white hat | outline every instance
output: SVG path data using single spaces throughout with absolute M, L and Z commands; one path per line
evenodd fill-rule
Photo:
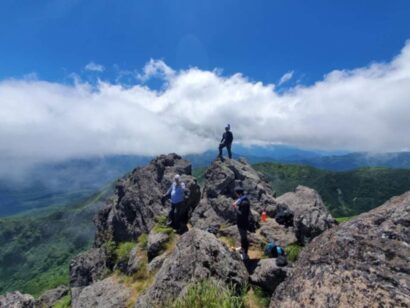
M 178 174 L 177 173 L 174 177 L 174 178 L 175 181 L 179 181 L 180 179 L 180 175 Z

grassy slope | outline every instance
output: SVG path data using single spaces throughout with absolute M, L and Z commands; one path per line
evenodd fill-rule
M 106 198 L 112 191 L 112 187 L 108 187 L 84 201 L 65 207 L 52 207 L 29 213 L 11 217 L 0 219 L 0 244 L 1 248 L 0 255 L 0 294 L 17 289 L 37 296 L 45 290 L 68 283 L 68 265 L 72 257 L 91 246 L 94 235 L 94 227 L 92 219 L 98 209 L 103 205 Z
M 393 196 L 399 195 L 406 191 L 410 190 L 410 170 L 398 169 L 376 168 L 364 168 L 346 172 L 341 172 L 327 171 L 307 166 L 270 163 L 262 163 L 254 165 L 254 168 L 266 175 L 271 183 L 273 189 L 279 195 L 295 189 L 297 185 L 304 185 L 316 189 L 322 197 L 326 205 L 330 210 L 334 216 L 339 217 L 356 215 L 369 210 L 380 205 Z

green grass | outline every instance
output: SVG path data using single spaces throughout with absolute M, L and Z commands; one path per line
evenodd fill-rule
M 203 280 L 203 281 L 193 284 L 188 287 L 187 291 L 183 297 L 176 300 L 171 307 L 176 308 L 234 308 L 245 307 L 244 295 L 236 295 L 234 288 L 226 287 L 223 283 L 213 280 Z
M 116 258 L 117 262 L 123 262 L 128 260 L 132 249 L 135 247 L 136 247 L 137 243 L 135 242 L 122 242 L 118 244 L 118 246 L 115 251 Z
M 338 217 L 334 219 L 340 224 L 341 223 L 342 223 L 352 220 L 355 216 L 352 216 L 348 217 Z
M 55 304 L 54 304 L 53 308 L 70 308 L 71 306 L 71 296 L 69 295 L 67 295 L 62 298 Z
M 410 190 L 410 170 L 400 169 L 376 168 L 377 167 L 363 168 L 346 172 L 339 172 L 317 169 L 309 166 L 288 164 L 268 163 L 261 163 L 254 165 L 255 169 L 261 172 L 267 177 L 271 184 L 272 189 L 279 195 L 294 190 L 298 185 L 302 185 L 310 187 L 318 191 L 327 207 L 334 217 L 351 217 L 370 210 L 382 204 L 392 197 L 403 193 Z
M 0 294 L 10 291 L 17 290 L 37 296 L 46 290 L 62 285 L 67 285 L 69 280 L 68 268 L 70 260 L 79 253 L 89 248 L 93 241 L 95 230 L 92 221 L 95 214 L 104 204 L 104 200 L 111 192 L 111 188 L 105 191 L 94 195 L 84 201 L 68 206 L 58 208 L 52 207 L 47 210 L 43 209 L 35 214 L 13 216 L 0 219 Z
M 144 250 L 146 250 L 148 245 L 148 235 L 146 234 L 141 234 L 138 239 L 137 241 L 139 246 Z
M 299 255 L 303 248 L 304 247 L 296 243 L 292 244 L 290 244 L 285 247 L 285 251 L 287 255 L 288 260 L 292 262 L 295 262 L 298 258 Z
M 154 225 L 153 230 L 154 232 L 159 233 L 165 233 L 169 235 L 170 236 L 174 234 L 174 231 L 172 227 L 167 226 L 167 217 L 164 215 L 162 215 L 157 218 L 157 223 Z

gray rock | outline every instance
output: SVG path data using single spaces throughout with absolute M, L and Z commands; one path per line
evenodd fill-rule
M 112 277 L 103 280 L 95 283 L 82 289 L 76 297 L 72 301 L 72 308 L 86 308 L 93 307 L 106 308 L 127 307 L 127 303 L 131 296 L 131 289 L 122 284 L 118 282 Z
M 278 267 L 276 264 L 276 259 L 271 258 L 269 259 L 261 259 L 258 263 L 252 274 L 250 276 L 250 282 L 260 287 L 269 294 L 272 294 L 273 292 L 280 283 L 284 281 L 290 268 L 284 267 Z
M 390 307 L 410 307 L 410 191 L 400 196 L 393 198 L 381 206 L 352 220 L 329 230 L 314 239 L 301 253 L 290 276 L 277 288 L 272 298 L 271 307 Z
M 294 214 L 294 230 L 299 243 L 305 245 L 324 231 L 336 225 L 335 220 L 326 208 L 319 194 L 314 190 L 310 188 L 302 186 L 298 186 L 295 191 L 287 193 L 277 198 L 276 201 L 280 204 L 286 205 Z
M 137 272 L 140 268 L 142 263 L 142 259 L 138 254 L 138 248 L 137 247 L 133 248 L 130 254 L 126 270 L 127 275 L 131 275 Z
M 174 251 L 165 261 L 155 278 L 153 285 L 145 291 L 143 295 L 139 297 L 135 307 L 154 307 L 166 304 L 176 299 L 188 284 L 194 282 L 207 278 L 213 278 L 240 288 L 244 286 L 248 280 L 248 273 L 243 263 L 237 254 L 231 253 L 213 234 L 193 228 L 182 236 L 178 242 Z
M 34 296 L 32 296 L 28 294 L 23 294 L 18 291 L 14 291 L 16 292 L 11 292 L 7 293 L 4 295 L 0 296 L 0 307 L 11 308 L 34 308 L 35 301 L 33 297 Z
M 297 242 L 297 239 L 295 235 L 294 228 L 292 227 L 286 228 L 279 224 L 273 219 L 268 219 L 266 222 L 262 223 L 259 230 L 260 234 L 264 239 L 265 242 L 273 242 L 280 245 L 280 246 L 284 247 L 289 244 Z
M 224 163 L 218 160 L 214 161 L 205 174 L 205 184 L 203 192 L 203 198 L 199 206 L 195 209 L 191 218 L 192 225 L 198 228 L 205 229 L 211 225 L 220 224 L 236 224 L 236 213 L 232 206 L 232 204 L 236 198 L 234 190 L 237 185 L 241 184 L 245 190 L 250 200 L 252 209 L 260 215 L 261 213 L 269 208 L 272 213 L 276 207 L 276 202 L 271 189 L 269 183 L 264 180 L 262 175 L 253 169 L 243 158 L 238 161 L 234 160 L 226 160 Z
M 94 282 L 103 279 L 110 271 L 107 265 L 107 257 L 103 248 L 93 248 L 75 257 L 71 262 L 69 267 L 70 277 L 70 287 L 83 287 L 89 285 Z
M 238 229 L 238 228 L 235 224 L 234 226 L 230 226 L 225 228 L 220 229 L 218 232 L 218 237 L 221 236 L 233 239 L 236 243 L 236 246 L 240 245 L 240 235 Z M 247 232 L 249 244 L 255 246 L 259 246 L 265 242 L 263 237 L 262 237 L 256 233 Z
M 153 259 L 152 260 L 148 265 L 148 271 L 149 273 L 153 273 L 160 269 L 164 262 L 167 257 L 166 253 L 158 256 Z
M 199 202 L 200 196 L 200 188 L 196 181 L 191 175 L 191 164 L 176 154 L 171 154 L 167 155 L 162 155 L 151 161 L 149 165 L 135 169 L 127 176 L 119 180 L 116 186 L 116 194 L 111 203 L 97 214 L 95 221 L 97 229 L 96 235 L 95 244 L 98 247 L 108 240 L 112 240 L 116 242 L 135 240 L 140 235 L 144 233 L 148 233 L 155 224 L 155 219 L 161 215 L 167 214 L 170 206 L 162 197 L 172 183 L 173 177 L 176 173 L 179 173 L 189 192 L 185 206 L 184 220 L 187 221 L 189 212 L 192 212 Z
M 169 239 L 170 238 L 168 234 L 164 233 L 158 233 L 151 230 L 151 231 L 148 236 L 147 256 L 149 261 L 151 260 L 160 254 L 164 250 L 165 246 Z
M 36 300 L 35 305 L 36 307 L 41 308 L 52 308 L 58 301 L 69 293 L 69 288 L 65 286 L 60 286 L 56 288 L 49 290 L 44 293 Z

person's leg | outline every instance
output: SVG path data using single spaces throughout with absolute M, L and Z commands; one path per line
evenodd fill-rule
M 175 204 L 174 221 L 174 229 L 178 231 L 180 227 L 181 212 L 182 202 Z
M 222 150 L 225 146 L 226 145 L 221 143 L 219 146 L 219 157 L 223 162 L 224 158 L 223 160 L 223 154 Z
M 175 222 L 175 204 L 171 203 L 171 207 L 170 211 L 168 215 L 168 222 L 167 224 L 172 227 L 174 228 Z
M 233 144 L 227 144 L 227 148 L 228 154 L 229 159 L 232 159 L 231 145 Z
M 238 228 L 240 236 L 241 242 L 241 247 L 243 252 L 247 255 L 249 246 L 249 244 L 247 236 L 247 232 L 246 228 Z

